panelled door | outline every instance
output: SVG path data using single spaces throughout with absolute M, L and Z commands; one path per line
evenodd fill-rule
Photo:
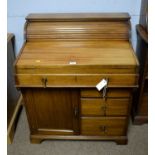
M 79 134 L 79 91 L 75 89 L 71 89 L 55 88 L 54 89 L 50 88 L 23 88 L 22 90 L 25 102 L 26 111 L 28 116 L 28 120 L 30 125 L 31 130 L 31 134 L 35 133 L 41 134 L 62 135 L 74 135 Z

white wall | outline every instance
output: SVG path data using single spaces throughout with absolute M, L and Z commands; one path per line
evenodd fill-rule
M 136 36 L 135 25 L 140 22 L 139 21 L 139 17 L 140 11 L 141 0 L 8 0 L 8 12 L 7 16 L 8 18 L 8 22 L 7 26 L 8 32 L 14 33 L 16 38 L 16 53 L 18 53 L 22 45 L 23 41 L 23 29 L 25 21 L 25 16 L 30 13 L 57 13 L 61 12 L 61 13 L 65 12 L 69 13 L 76 12 L 127 12 L 131 15 L 132 31 L 132 41 L 134 49 L 135 49 L 136 45 Z

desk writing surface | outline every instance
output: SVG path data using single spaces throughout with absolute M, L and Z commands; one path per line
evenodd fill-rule
M 70 65 L 70 61 L 76 62 L 76 65 L 93 65 L 114 66 L 121 66 L 134 67 L 138 64 L 137 63 L 136 59 L 133 53 L 134 52 L 129 42 L 127 41 L 55 41 L 51 42 L 27 42 L 17 62 L 17 67 L 21 67 L 42 66 L 47 67 L 45 66 L 62 65 Z

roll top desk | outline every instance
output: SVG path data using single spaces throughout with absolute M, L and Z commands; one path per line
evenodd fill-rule
M 138 62 L 134 52 L 130 43 L 130 16 L 126 13 L 120 13 L 116 14 L 110 13 L 95 13 L 85 14 L 79 13 L 77 14 L 31 14 L 26 17 L 25 32 L 25 42 L 15 63 L 15 73 L 16 87 L 20 88 L 25 102 L 25 106 L 30 129 L 30 138 L 32 143 L 39 143 L 43 140 L 48 139 L 92 140 L 112 140 L 119 144 L 127 144 L 127 130 L 133 89 L 138 88 Z M 106 81 L 106 88 L 105 85 L 101 91 L 97 90 L 96 85 L 103 80 Z

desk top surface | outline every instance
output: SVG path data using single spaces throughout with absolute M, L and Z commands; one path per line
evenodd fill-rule
M 129 42 L 127 41 L 54 41 L 50 42 L 27 42 L 24 47 L 21 54 L 18 59 L 16 63 L 16 66 L 22 68 L 28 68 L 40 66 L 41 67 L 63 65 L 72 65 L 72 63 L 76 65 L 100 65 L 112 67 L 122 67 L 133 68 L 138 65 L 138 63 L 133 50 Z

